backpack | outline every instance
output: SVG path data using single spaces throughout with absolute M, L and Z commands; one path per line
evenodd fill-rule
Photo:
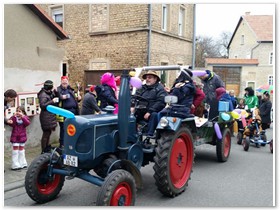
M 96 93 L 97 97 L 96 98 L 97 104 L 100 108 L 101 104 L 101 98 L 100 100 L 102 92 L 104 92 L 105 89 L 103 85 L 97 85 L 95 88 Z

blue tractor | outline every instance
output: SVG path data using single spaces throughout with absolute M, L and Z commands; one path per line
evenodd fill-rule
M 53 113 L 62 115 L 67 118 L 64 123 L 65 129 L 64 149 L 60 155 L 55 148 L 51 153 L 46 153 L 42 154 L 33 160 L 27 171 L 25 179 L 25 188 L 27 193 L 31 199 L 38 203 L 45 203 L 55 199 L 62 189 L 66 177 L 67 179 L 78 178 L 99 186 L 100 188 L 95 205 L 104 206 L 130 206 L 135 204 L 136 188 L 142 188 L 142 180 L 140 168 L 153 162 L 155 183 L 159 191 L 164 195 L 170 197 L 174 197 L 182 193 L 188 184 L 192 172 L 194 157 L 194 140 L 193 136 L 197 138 L 203 138 L 197 136 L 197 130 L 194 116 L 184 119 L 177 118 L 166 116 L 159 123 L 157 130 L 157 137 L 154 142 L 147 147 L 143 130 L 137 125 L 134 115 L 130 113 L 131 95 L 129 70 L 124 70 L 121 79 L 121 83 L 119 95 L 119 111 L 117 115 L 113 114 L 113 110 L 108 107 L 104 114 L 96 115 L 85 115 L 75 116 L 63 109 L 56 107 L 49 106 L 48 110 Z M 156 67 L 142 67 L 141 70 L 179 70 L 183 67 L 178 66 Z M 172 97 L 167 97 L 166 102 L 171 104 L 173 100 Z M 210 132 L 209 141 L 213 142 L 213 132 Z M 228 133 L 222 135 L 228 136 Z M 204 133 L 200 135 L 207 135 Z

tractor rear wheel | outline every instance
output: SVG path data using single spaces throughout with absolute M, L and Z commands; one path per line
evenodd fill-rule
M 54 199 L 55 199 L 61 190 L 64 184 L 65 178 L 65 176 L 57 174 L 53 174 L 50 178 L 47 173 L 48 169 L 48 165 L 50 162 L 50 158 L 51 154 L 49 153 L 44 153 L 33 160 L 31 164 L 28 168 L 25 178 L 25 187 L 26 191 L 30 198 L 37 202 L 38 203 L 45 203 Z M 54 168 L 61 168 L 61 165 L 54 165 Z
M 228 158 L 230 154 L 231 144 L 231 133 L 229 128 L 225 128 L 223 131 L 222 140 L 218 139 L 217 138 L 216 148 L 216 152 L 217 158 L 219 162 L 223 162 L 227 161 Z
M 118 169 L 109 174 L 105 179 L 105 180 L 98 194 L 96 204 L 98 206 L 132 206 L 135 204 L 136 190 L 136 186 L 134 177 L 127 171 L 126 171 L 122 169 Z
M 158 190 L 164 195 L 171 197 L 174 197 L 182 193 L 185 189 L 188 183 L 192 171 L 194 156 L 194 151 L 193 140 L 192 135 L 188 128 L 180 128 L 176 133 L 168 131 L 162 133 L 161 137 L 158 141 L 158 145 L 155 150 L 156 154 L 154 158 L 155 163 L 153 168 L 155 172 L 154 176 Z

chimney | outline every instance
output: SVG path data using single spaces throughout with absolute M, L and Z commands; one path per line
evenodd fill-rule
M 245 12 L 246 17 L 248 15 L 250 15 L 250 12 Z

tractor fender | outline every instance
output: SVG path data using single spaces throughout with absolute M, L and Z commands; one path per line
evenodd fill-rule
M 113 171 L 117 169 L 123 169 L 129 172 L 133 175 L 134 178 L 136 183 L 136 187 L 139 189 L 141 189 L 143 188 L 143 184 L 142 177 L 140 171 L 134 164 L 134 163 L 128 160 L 122 159 L 118 159 L 120 160 L 116 160 L 109 168 L 107 172 L 107 175 Z

